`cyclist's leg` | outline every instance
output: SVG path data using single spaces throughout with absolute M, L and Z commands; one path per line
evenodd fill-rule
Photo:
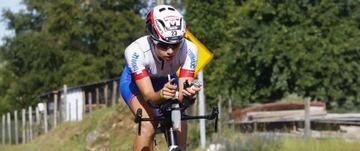
M 152 145 L 155 134 L 155 129 L 157 124 L 154 122 L 145 121 L 141 122 L 141 133 L 137 135 L 134 141 L 134 150 L 137 151 L 151 151 L 152 149 Z M 129 105 L 131 109 L 134 114 L 135 114 L 138 108 L 142 109 L 143 112 L 142 113 L 143 118 L 156 117 L 156 111 L 148 106 L 143 100 L 141 96 L 134 96 L 131 102 L 129 102 Z
M 182 121 L 181 126 L 181 130 L 178 131 L 177 134 L 178 145 L 185 151 L 186 149 L 187 133 L 187 123 L 186 121 Z
M 145 102 L 141 96 L 139 91 L 134 81 L 132 80 L 131 73 L 127 65 L 125 65 L 123 72 L 121 75 L 120 80 L 119 89 L 124 100 L 134 114 L 135 114 L 138 108 L 142 109 L 142 114 L 143 118 L 154 117 L 156 114 L 155 110 L 149 107 Z M 134 141 L 134 150 L 152 150 L 152 141 L 154 137 L 154 135 L 155 129 L 154 131 L 155 122 L 141 122 L 141 130 L 142 130 L 140 135 L 137 135 Z

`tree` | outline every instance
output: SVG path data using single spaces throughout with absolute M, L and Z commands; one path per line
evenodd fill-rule
M 8 28 L 15 30 L 15 37 L 7 38 L 5 44 L 0 49 L 0 56 L 5 60 L 6 64 L 1 71 L 11 76 L 7 82 L 0 83 L 0 87 L 4 90 L 0 95 L 2 102 L 11 102 L 13 107 L 18 108 L 27 106 L 36 103 L 38 95 L 51 90 L 58 89 L 61 85 L 66 84 L 73 86 L 105 79 L 117 77 L 119 74 L 125 62 L 123 58 L 123 52 L 126 46 L 145 33 L 144 22 L 141 18 L 140 10 L 146 7 L 143 1 L 133 0 L 122 0 L 98 1 L 88 0 L 84 1 L 68 0 L 55 0 L 51 1 L 37 0 L 24 0 L 27 10 L 17 13 L 7 11 L 2 15 L 9 20 Z
M 187 22 L 187 28 L 197 36 L 200 40 L 203 43 L 214 53 L 214 57 L 212 61 L 205 67 L 204 74 L 207 98 L 209 98 L 210 102 L 214 103 L 213 100 L 219 95 L 223 95 L 227 98 L 227 96 L 231 90 L 231 85 L 232 81 L 219 78 L 219 76 L 228 76 L 223 67 L 228 65 L 224 62 L 228 59 L 223 55 L 230 54 L 232 50 L 230 48 L 232 44 L 228 42 L 232 39 L 231 29 L 235 28 L 235 22 L 236 18 L 232 12 L 235 12 L 235 3 L 231 0 L 224 0 L 222 1 L 186 1 L 185 13 L 185 19 Z
M 236 7 L 233 12 L 227 10 L 229 5 L 219 4 L 223 2 L 206 1 L 201 3 L 205 10 L 194 13 L 190 10 L 198 10 L 201 6 L 197 3 L 188 5 L 187 12 L 191 12 L 189 16 L 191 24 L 201 26 L 197 28 L 189 28 L 215 52 L 214 64 L 207 70 L 213 71 L 207 77 L 209 84 L 221 88 L 211 87 L 208 95 L 230 92 L 229 96 L 233 96 L 238 104 L 246 104 L 252 102 L 264 102 L 278 100 L 289 94 L 295 93 L 304 96 L 309 96 L 313 98 L 326 101 L 330 107 L 359 105 L 360 93 L 359 76 L 360 72 L 359 37 L 360 4 L 356 1 L 330 1 L 326 0 L 318 1 L 298 1 L 294 0 L 286 1 L 272 1 L 257 0 L 253 1 L 235 1 Z M 224 25 L 223 31 L 218 31 L 219 26 L 214 26 L 220 22 Z M 219 15 L 224 11 L 225 16 Z M 216 52 L 221 49 L 223 53 Z

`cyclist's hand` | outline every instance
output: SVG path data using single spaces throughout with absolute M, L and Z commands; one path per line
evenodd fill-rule
M 201 89 L 201 87 L 198 87 L 192 86 L 190 87 L 182 90 L 182 92 L 183 96 L 189 98 L 193 98 Z
M 161 98 L 165 99 L 166 100 L 174 98 L 176 94 L 177 85 L 174 84 L 174 80 L 176 79 L 170 79 L 172 80 L 168 81 L 160 91 L 160 94 Z

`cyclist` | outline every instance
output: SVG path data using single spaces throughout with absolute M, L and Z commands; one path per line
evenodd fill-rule
M 136 40 L 125 49 L 125 58 L 127 63 L 124 68 L 120 78 L 120 91 L 123 98 L 133 113 L 135 114 L 137 109 L 141 108 L 143 111 L 143 117 L 146 118 L 158 116 L 156 110 L 147 105 L 149 101 L 156 104 L 175 97 L 177 89 L 180 102 L 185 98 L 193 98 L 201 89 L 194 87 L 183 89 L 183 83 L 187 80 L 191 82 L 194 78 L 194 72 L 197 62 L 198 48 L 192 43 L 184 38 L 186 27 L 183 17 L 174 7 L 167 5 L 158 5 L 150 10 L 146 19 L 146 26 L 148 35 L 142 37 Z M 155 129 L 158 123 L 152 122 L 141 122 L 141 133 L 137 135 L 134 141 L 134 150 L 152 150 L 152 144 L 155 134 Z M 180 147 L 186 151 L 187 124 L 183 120 L 181 124 L 181 129 L 177 130 L 178 142 Z M 176 73 L 180 67 L 180 73 L 178 78 Z M 167 79 L 170 74 L 171 80 Z

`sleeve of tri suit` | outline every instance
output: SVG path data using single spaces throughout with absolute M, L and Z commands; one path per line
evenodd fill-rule
M 187 52 L 186 58 L 184 63 L 180 70 L 180 76 L 178 77 L 194 77 L 195 75 L 195 69 L 197 64 L 198 58 L 198 50 L 197 46 L 192 43 L 188 43 Z
M 137 45 L 133 43 L 125 49 L 125 58 L 129 68 L 132 74 L 132 76 L 134 80 L 138 80 L 148 76 L 148 73 L 146 69 L 143 60 L 144 62 L 144 55 L 141 50 Z

